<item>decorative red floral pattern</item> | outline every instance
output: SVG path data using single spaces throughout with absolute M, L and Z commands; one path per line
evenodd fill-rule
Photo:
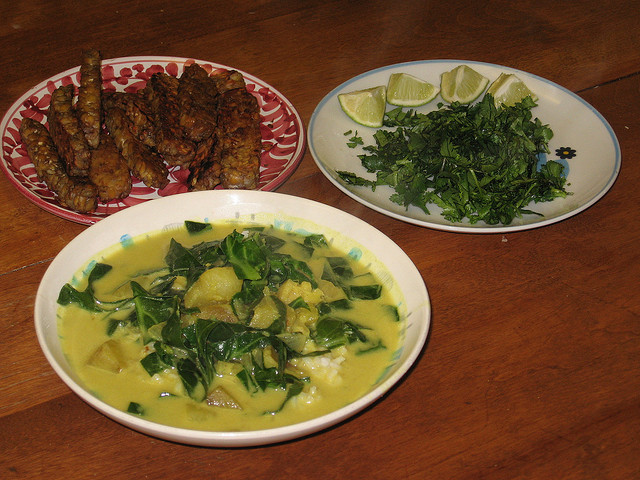
M 2 155 L 0 166 L 7 177 L 22 194 L 41 208 L 63 218 L 83 224 L 92 224 L 105 217 L 123 209 L 152 199 L 187 192 L 188 171 L 173 167 L 169 172 L 170 183 L 161 190 L 150 188 L 134 178 L 131 194 L 123 200 L 99 204 L 95 214 L 81 214 L 63 207 L 56 201 L 55 196 L 36 175 L 35 168 L 21 142 L 19 130 L 23 118 L 29 117 L 44 123 L 52 92 L 61 85 L 79 85 L 79 66 L 49 79 L 34 87 L 15 102 L 5 115 L 0 126 L 0 136 L 2 140 Z M 259 79 L 238 69 L 243 75 L 247 85 L 247 90 L 255 96 L 259 103 L 261 114 L 262 151 L 259 184 L 259 190 L 275 190 L 291 175 L 303 157 L 305 146 L 305 134 L 300 116 L 291 103 L 275 89 Z M 102 61 L 103 87 L 107 90 L 136 92 L 143 88 L 151 75 L 158 72 L 164 72 L 179 77 L 184 67 L 195 62 L 210 72 L 234 69 L 227 66 L 199 60 L 171 57 L 127 57 Z

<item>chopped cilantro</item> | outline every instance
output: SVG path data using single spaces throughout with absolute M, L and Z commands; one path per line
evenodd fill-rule
M 511 107 L 495 108 L 492 95 L 488 94 L 479 102 L 471 105 L 462 105 L 456 102 L 446 106 L 439 104 L 437 110 L 425 114 L 397 108 L 386 113 L 384 127 L 374 134 L 375 145 L 363 146 L 365 153 L 358 156 L 367 171 L 376 174 L 376 180 L 368 180 L 346 171 L 337 172 L 349 184 L 367 186 L 373 189 L 380 185 L 388 185 L 396 191 L 389 199 L 408 208 L 412 204 L 429 214 L 429 204 L 441 206 L 443 217 L 452 222 L 459 222 L 466 218 L 472 224 L 482 221 L 488 224 L 510 224 L 514 218 L 527 214 L 538 214 L 527 207 L 532 202 L 546 202 L 569 194 L 565 189 L 566 180 L 561 164 L 550 160 L 539 167 L 541 153 L 549 153 L 548 144 L 553 135 L 552 130 L 537 118 L 532 119 L 531 109 L 537 105 L 530 97 Z M 353 140 L 349 139 L 348 146 L 352 148 Z

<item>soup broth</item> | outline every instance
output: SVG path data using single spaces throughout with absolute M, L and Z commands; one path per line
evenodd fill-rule
M 356 258 L 329 245 L 324 236 L 298 234 L 271 227 L 231 224 L 203 224 L 190 222 L 184 227 L 126 239 L 94 260 L 62 289 L 58 300 L 58 326 L 62 347 L 74 372 L 94 395 L 114 407 L 154 422 L 183 428 L 216 431 L 259 430 L 297 423 L 334 411 L 368 393 L 397 356 L 403 324 L 400 299 L 393 297 L 380 279 Z

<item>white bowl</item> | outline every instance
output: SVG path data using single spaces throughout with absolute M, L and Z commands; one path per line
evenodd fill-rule
M 81 233 L 60 252 L 45 273 L 38 290 L 35 302 L 35 326 L 40 345 L 49 363 L 64 382 L 86 402 L 107 416 L 135 430 L 167 440 L 196 445 L 226 447 L 252 446 L 284 441 L 307 435 L 329 427 L 355 414 L 385 394 L 409 369 L 418 357 L 425 343 L 430 325 L 431 308 L 427 290 L 419 271 L 403 251 L 385 235 L 361 220 L 340 210 L 312 201 L 274 192 L 221 190 L 188 193 L 162 198 L 124 210 L 102 220 Z M 346 252 L 355 246 L 363 251 L 363 259 L 372 264 L 372 269 L 384 280 L 387 287 L 404 299 L 407 314 L 402 346 L 383 377 L 367 394 L 338 410 L 320 417 L 292 425 L 263 430 L 230 432 L 191 430 L 158 424 L 119 410 L 101 401 L 84 388 L 76 373 L 71 369 L 62 351 L 58 335 L 56 315 L 58 294 L 62 286 L 95 255 L 119 242 L 124 235 L 135 236 L 182 224 L 186 220 L 213 222 L 227 219 L 244 220 L 254 223 L 271 224 L 286 230 L 321 233 Z

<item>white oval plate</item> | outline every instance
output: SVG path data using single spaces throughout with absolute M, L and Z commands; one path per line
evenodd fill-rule
M 259 445 L 289 440 L 316 432 L 348 418 L 377 400 L 405 375 L 422 350 L 429 330 L 431 311 L 429 295 L 421 275 L 409 258 L 397 245 L 382 233 L 361 220 L 342 211 L 313 201 L 272 192 L 215 190 L 211 191 L 185 193 L 141 204 L 119 212 L 95 224 L 76 237 L 59 253 L 43 276 L 35 301 L 35 327 L 40 345 L 49 363 L 64 382 L 86 402 L 109 417 L 135 430 L 167 440 L 196 445 L 230 447 Z M 401 346 L 392 356 L 392 360 L 378 381 L 367 394 L 351 404 L 324 416 L 297 424 L 265 430 L 232 432 L 216 432 L 184 429 L 157 424 L 107 405 L 83 388 L 81 381 L 69 365 L 62 350 L 58 336 L 56 315 L 58 294 L 62 286 L 101 252 L 125 239 L 183 224 L 185 220 L 216 222 L 226 219 L 272 226 L 285 230 L 324 234 L 328 241 L 346 253 L 358 248 L 362 253 L 361 261 L 370 266 L 396 298 L 403 299 L 398 308 L 405 321 Z
M 274 191 L 292 174 L 303 157 L 305 149 L 305 134 L 302 121 L 296 109 L 278 90 L 251 74 L 228 66 L 207 61 L 176 57 L 145 56 L 108 59 L 102 61 L 103 89 L 110 90 L 135 92 L 145 87 L 148 78 L 154 73 L 163 72 L 175 76 L 180 76 L 185 66 L 195 62 L 210 72 L 222 70 L 236 70 L 244 76 L 248 91 L 256 97 L 260 108 L 262 141 L 258 190 Z M 83 224 L 92 224 L 114 213 L 134 205 L 161 197 L 182 193 L 188 190 L 187 184 L 188 170 L 175 167 L 169 168 L 169 184 L 161 190 L 148 187 L 136 179 L 127 198 L 106 203 L 99 203 L 95 213 L 82 214 L 60 205 L 55 196 L 36 175 L 35 168 L 21 142 L 19 130 L 23 117 L 29 117 L 45 123 L 51 94 L 57 86 L 70 84 L 79 85 L 79 65 L 43 81 L 21 96 L 8 110 L 0 123 L 0 137 L 2 141 L 2 157 L 0 161 L 0 168 L 21 194 L 43 209 L 62 218 Z
M 502 233 L 535 228 L 558 222 L 585 210 L 599 200 L 612 186 L 619 173 L 621 160 L 619 144 L 613 130 L 601 114 L 577 95 L 546 79 L 512 68 L 480 62 L 453 60 L 431 60 L 396 64 L 369 71 L 351 79 L 329 92 L 316 107 L 309 123 L 308 132 L 309 149 L 316 163 L 325 176 L 339 189 L 357 201 L 381 213 L 413 224 L 451 232 Z M 488 225 L 483 222 L 472 224 L 468 222 L 453 223 L 441 217 L 441 209 L 435 205 L 429 205 L 430 215 L 411 205 L 408 210 L 388 199 L 394 191 L 390 186 L 380 186 L 374 191 L 367 187 L 348 185 L 339 178 L 336 171 L 350 171 L 362 177 L 376 179 L 362 165 L 357 155 L 363 153 L 361 147 L 354 149 L 347 147 L 348 131 L 357 132 L 367 146 L 374 143 L 373 136 L 376 130 L 356 124 L 342 111 L 337 98 L 338 94 L 387 84 L 390 74 L 397 72 L 409 73 L 439 86 L 441 74 L 461 64 L 466 64 L 493 81 L 502 73 L 516 73 L 540 99 L 532 114 L 553 130 L 554 136 L 549 144 L 550 152 L 546 159 L 558 161 L 564 165 L 567 173 L 567 189 L 572 195 L 544 203 L 531 203 L 528 208 L 544 216 L 528 215 L 516 219 L 509 225 Z M 425 113 L 435 109 L 442 100 L 439 95 L 435 100 L 415 110 Z M 388 104 L 387 109 L 396 108 Z

